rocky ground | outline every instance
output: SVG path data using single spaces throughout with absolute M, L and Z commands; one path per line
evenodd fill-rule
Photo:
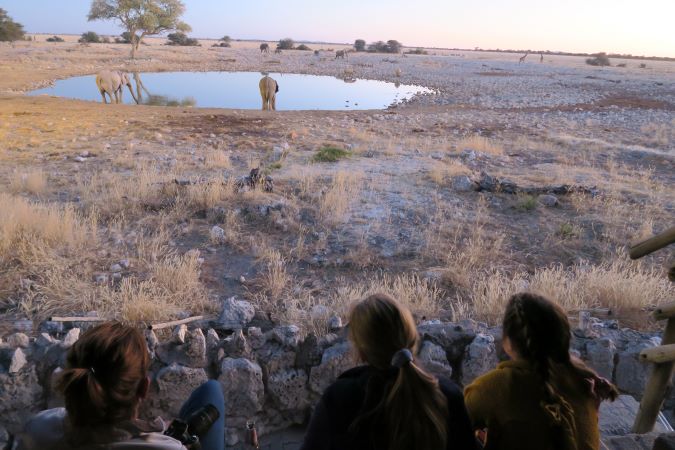
M 634 263 L 624 254 L 627 242 L 670 227 L 675 206 L 675 63 L 623 61 L 628 67 L 589 67 L 579 58 L 552 56 L 518 65 L 516 55 L 464 52 L 409 56 L 351 54 L 348 61 L 335 60 L 330 52 L 285 52 L 281 55 L 260 55 L 254 43 L 234 43 L 234 48 L 172 48 L 151 40 L 134 62 L 123 45 L 32 42 L 0 46 L 0 321 L 2 382 L 26 404 L 44 406 L 49 399 L 48 378 L 78 331 L 40 328 L 39 322 L 54 315 L 95 315 L 146 324 L 198 314 L 219 317 L 223 300 L 236 296 L 259 321 L 235 334 L 221 323 L 159 337 L 156 388 L 210 377 L 249 376 L 243 407 L 254 416 L 271 404 L 276 415 L 258 418 L 268 431 L 303 421 L 318 392 L 334 377 L 347 348 L 336 332 L 351 302 L 374 290 L 388 291 L 412 308 L 419 322 L 440 318 L 443 322 L 427 322 L 427 355 L 461 382 L 490 368 L 496 361 L 498 332 L 488 326 L 498 320 L 505 297 L 527 287 L 548 294 L 571 312 L 609 307 L 617 322 L 598 324 L 599 339 L 577 338 L 577 350 L 625 392 L 640 398 L 646 373 L 635 357 L 645 345 L 656 345 L 655 334 L 623 330 L 626 325 L 648 331 L 656 328 L 646 314 L 656 304 L 671 300 L 673 291 L 665 276 L 666 250 Z M 59 78 L 94 73 L 105 66 L 137 71 L 249 70 L 351 76 L 423 85 L 435 92 L 383 111 L 276 112 L 110 105 L 22 94 Z M 257 166 L 275 182 L 273 192 L 240 186 L 239 180 Z M 349 156 L 336 162 L 316 162 L 317 151 L 326 145 L 345 150 Z M 472 334 L 458 344 L 444 341 L 438 330 Z M 2 414 L 11 416 L 21 407 L 2 401 Z M 291 400 L 278 387 L 287 386 L 303 394 Z

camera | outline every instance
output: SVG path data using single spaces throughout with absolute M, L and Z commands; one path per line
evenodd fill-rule
M 178 419 L 173 420 L 167 429 L 164 434 L 173 438 L 181 442 L 184 446 L 190 450 L 200 450 L 201 446 L 199 441 L 199 437 L 205 434 L 216 421 L 220 417 L 220 413 L 214 405 L 208 404 L 189 415 L 185 421 Z

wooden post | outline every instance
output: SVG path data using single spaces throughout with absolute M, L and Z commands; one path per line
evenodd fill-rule
M 632 432 L 639 434 L 643 434 L 652 431 L 663 402 L 672 377 L 673 369 L 675 362 L 671 361 L 653 365 L 653 370 L 645 389 L 635 421 Z M 667 345 L 675 343 L 675 318 L 670 317 L 668 320 L 662 339 L 662 345 Z

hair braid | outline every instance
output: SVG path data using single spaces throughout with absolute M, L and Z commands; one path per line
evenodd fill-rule
M 525 312 L 523 297 L 514 297 L 512 304 L 513 318 L 519 334 L 516 339 L 523 348 L 519 349 L 525 358 L 531 362 L 543 382 L 545 399 L 541 403 L 541 407 L 547 414 L 553 427 L 557 432 L 559 439 L 554 439 L 560 450 L 576 450 L 576 427 L 574 419 L 574 411 L 572 407 L 557 390 L 554 380 L 555 376 L 551 359 L 547 354 L 546 350 L 540 346 L 529 322 L 528 316 Z

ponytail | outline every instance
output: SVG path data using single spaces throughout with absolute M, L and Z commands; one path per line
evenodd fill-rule
M 440 389 L 438 380 L 413 362 L 413 354 L 417 348 L 419 339 L 412 315 L 390 297 L 382 294 L 375 294 L 358 303 L 352 310 L 350 316 L 350 337 L 361 358 L 370 364 L 382 376 L 373 376 L 367 385 L 364 406 L 376 405 L 370 409 L 362 411 L 349 428 L 352 433 L 368 432 L 373 442 L 381 443 L 380 447 L 392 450 L 406 450 L 411 449 L 438 450 L 446 448 L 448 407 L 446 398 Z
M 134 417 L 138 405 L 141 386 L 147 375 L 149 360 L 145 339 L 137 329 L 113 322 L 99 325 L 87 331 L 70 349 L 67 356 L 67 364 L 58 381 L 58 387 L 64 394 L 68 419 L 75 427 L 88 427 L 105 424 L 111 424 Z
M 397 377 L 386 396 L 384 407 L 386 428 L 389 439 L 389 444 L 386 448 L 394 450 L 400 450 L 416 448 L 421 449 L 445 449 L 447 440 L 447 418 L 448 414 L 447 401 L 440 389 L 436 378 L 430 375 L 416 365 L 411 362 L 398 369 Z

